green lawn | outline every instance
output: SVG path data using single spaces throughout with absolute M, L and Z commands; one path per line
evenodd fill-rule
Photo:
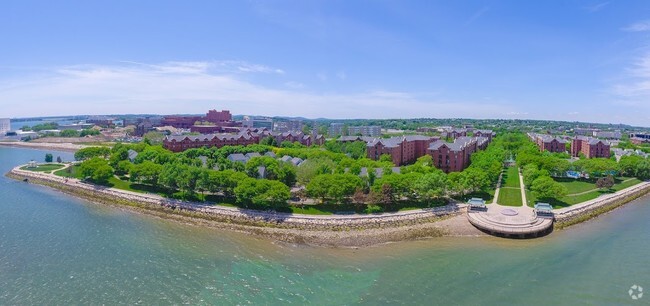
M 63 168 L 65 166 L 62 164 L 41 164 L 34 168 L 29 168 L 31 167 L 25 166 L 20 168 L 21 170 L 25 170 L 39 172 L 49 172 Z
M 508 206 L 522 206 L 521 191 L 520 189 L 510 188 L 501 188 L 499 192 L 498 203 L 498 204 Z
M 595 199 L 600 196 L 616 192 L 635 185 L 641 182 L 641 181 L 635 178 L 625 182 L 628 178 L 616 178 L 616 184 L 611 189 L 597 190 L 574 196 L 565 196 L 559 199 L 544 199 L 545 202 L 549 202 L 555 209 L 566 207 L 587 201 Z M 528 206 L 533 207 L 537 200 L 531 192 L 528 190 L 526 191 Z M 595 183 L 592 188 L 586 189 L 589 190 L 596 189 Z
M 55 175 L 65 177 L 73 178 L 77 178 L 77 173 L 78 167 L 76 164 L 65 169 L 59 170 L 54 172 Z
M 568 189 L 568 194 L 574 194 L 596 189 L 595 180 L 576 179 L 566 178 L 554 178 L 554 180 L 564 186 Z
M 502 181 L 502 187 L 511 187 L 520 188 L 520 184 L 517 167 L 508 167 L 504 173 L 503 172 Z

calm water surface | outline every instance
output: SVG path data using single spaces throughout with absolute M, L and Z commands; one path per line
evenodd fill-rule
M 509 304 L 532 305 L 646 305 L 650 303 L 650 293 L 636 302 L 629 297 L 628 290 L 634 283 L 650 290 L 650 198 L 644 198 L 591 222 L 537 240 L 509 240 L 494 238 L 444 238 L 398 243 L 362 249 L 329 249 L 279 244 L 241 234 L 180 224 L 89 203 L 46 188 L 15 181 L 2 177 L 0 181 L 0 305 L 45 304 L 256 304 L 296 304 L 339 305 L 346 304 L 459 305 L 505 305 Z M 0 147 L 0 172 L 5 173 L 12 167 L 33 159 L 42 160 L 46 151 Z M 56 152 L 55 156 L 70 160 L 72 154 Z

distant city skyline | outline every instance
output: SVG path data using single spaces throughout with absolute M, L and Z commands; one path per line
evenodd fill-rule
M 154 2 L 83 2 L 11 1 L 0 4 L 0 117 L 21 117 L 153 113 L 158 114 L 203 113 L 208 109 L 229 109 L 234 114 L 342 119 L 429 118 L 512 119 L 558 120 L 650 126 L 650 2 L 560 1 L 533 2 L 509 1 L 438 2 L 434 1 L 232 1 Z

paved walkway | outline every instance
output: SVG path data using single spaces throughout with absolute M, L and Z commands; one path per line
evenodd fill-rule
M 522 174 L 519 168 L 518 169 L 518 173 L 519 177 L 521 194 L 522 202 L 522 206 L 524 207 L 528 207 L 527 202 L 526 194 L 525 191 L 525 187 Z
M 499 176 L 498 182 L 496 188 L 492 203 L 492 204 L 496 204 L 499 196 L 499 192 L 501 188 L 502 181 L 503 171 L 502 171 Z

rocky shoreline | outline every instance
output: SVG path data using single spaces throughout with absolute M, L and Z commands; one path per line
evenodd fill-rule
M 475 236 L 484 234 L 471 226 L 466 220 L 462 212 L 463 205 L 452 204 L 437 208 L 371 215 L 344 215 L 322 216 L 267 212 L 181 201 L 163 198 L 157 195 L 137 193 L 84 183 L 74 179 L 67 179 L 48 174 L 22 170 L 17 167 L 8 172 L 6 176 L 19 180 L 27 179 L 32 183 L 51 187 L 63 192 L 94 202 L 127 208 L 159 217 L 183 222 L 233 230 L 291 243 L 336 247 L 354 247 L 367 246 L 389 242 L 444 236 Z
M 97 203 L 124 208 L 154 216 L 186 223 L 232 230 L 275 240 L 291 243 L 333 247 L 358 247 L 369 246 L 383 243 L 443 236 L 480 236 L 487 235 L 471 225 L 464 214 L 464 205 L 455 203 L 442 207 L 399 212 L 368 215 L 337 215 L 321 216 L 268 212 L 182 201 L 164 198 L 157 195 L 137 193 L 84 183 L 76 179 L 68 179 L 48 174 L 22 170 L 17 167 L 5 175 L 8 177 L 50 187 L 71 195 Z M 556 216 L 555 229 L 563 229 L 596 217 L 644 195 L 650 192 L 650 182 L 644 182 L 613 194 L 600 197 L 596 199 L 554 211 Z

